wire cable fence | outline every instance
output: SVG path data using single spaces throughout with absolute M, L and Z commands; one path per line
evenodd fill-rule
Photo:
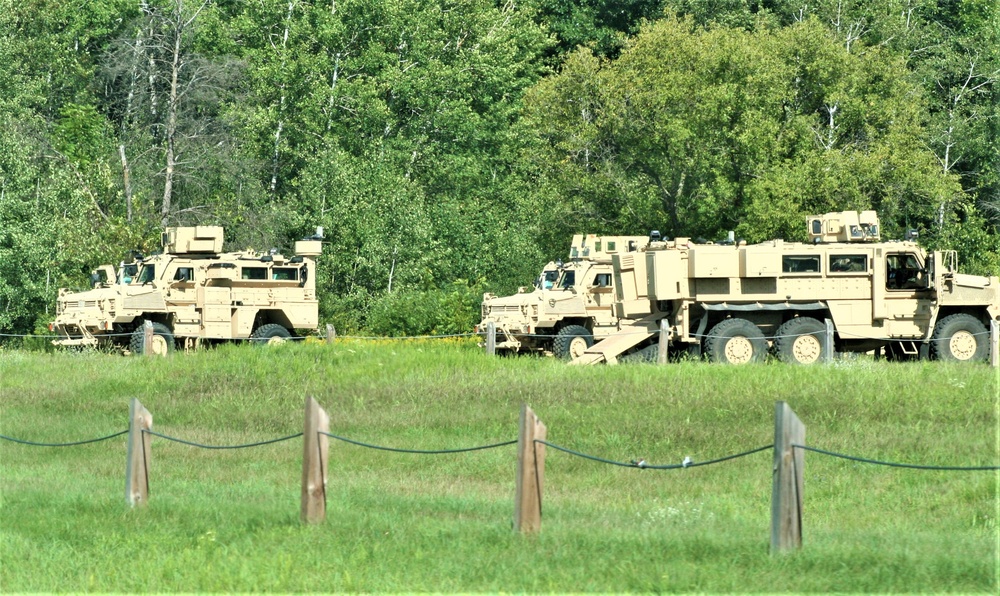
M 487 337 L 487 332 L 483 330 L 476 332 L 395 336 L 337 334 L 338 339 L 361 341 L 396 341 L 442 339 L 470 337 Z M 41 339 L 66 339 L 73 340 L 84 339 L 89 337 L 81 334 L 22 334 L 0 333 L 0 338 Z M 773 340 L 811 336 L 823 336 L 826 332 L 821 330 L 809 332 L 764 335 L 765 339 Z M 659 331 L 634 330 L 636 331 L 619 331 L 613 335 L 620 337 L 631 335 L 641 335 L 646 336 L 655 335 Z M 727 339 L 731 336 L 721 336 L 704 333 L 691 332 L 689 336 L 702 341 L 709 339 Z M 239 338 L 229 338 L 225 341 L 239 342 L 266 343 L 266 338 L 243 337 Z M 94 335 L 95 338 L 108 338 L 131 337 L 133 332 L 126 333 L 102 333 Z M 868 336 L 837 330 L 835 334 L 843 338 L 858 339 L 868 339 Z M 560 337 L 559 333 L 540 333 L 520 334 L 516 335 L 529 335 L 534 338 L 549 339 Z M 326 339 L 324 335 L 293 336 L 283 339 L 287 341 L 303 341 L 309 338 Z M 987 330 L 978 332 L 965 332 L 972 337 L 990 337 L 991 333 Z M 918 339 L 912 341 L 925 341 Z
M 66 447 L 75 446 L 105 441 L 111 439 L 127 434 L 130 431 L 128 429 L 106 436 L 90 439 L 64 443 L 50 443 L 29 441 L 4 435 L 0 435 L 0 439 L 28 446 L 47 447 Z
M 319 431 L 319 434 L 347 443 L 362 447 L 378 450 L 401 453 L 435 455 L 460 453 L 491 449 L 517 444 L 518 440 L 513 440 L 465 448 L 430 450 L 423 450 L 403 448 L 396 448 L 371 444 L 348 438 L 336 435 L 323 431 Z
M 546 440 L 537 439 L 533 442 L 582 459 L 620 467 L 655 470 L 668 470 L 692 468 L 716 464 L 751 455 L 775 448 L 773 443 L 737 453 L 704 461 L 695 461 L 687 457 L 681 463 L 656 465 L 649 463 L 644 459 L 625 461 L 614 460 L 575 450 Z M 856 462 L 882 466 L 913 469 L 947 471 L 1000 471 L 1000 466 L 963 466 L 918 464 L 880 460 L 845 454 L 799 444 L 791 444 L 793 448 Z M 462 453 L 492 449 L 518 444 L 517 439 L 469 447 L 430 450 L 392 447 L 365 442 L 319 430 L 320 435 L 360 447 L 398 453 L 433 455 Z M 302 437 L 304 433 L 300 432 L 280 437 L 241 444 L 225 445 L 210 445 L 184 439 L 145 429 L 140 432 L 172 442 L 209 450 L 227 450 L 257 447 L 291 440 Z M 0 439 L 22 445 L 37 447 L 70 447 L 105 441 L 129 434 L 127 429 L 112 434 L 91 439 L 62 443 L 36 442 L 0 434 Z
M 468 447 L 421 449 L 381 445 L 329 432 L 329 416 L 312 397 L 307 397 L 304 432 L 239 444 L 208 444 L 152 431 L 153 416 L 136 399 L 132 399 L 130 429 L 92 439 L 60 443 L 31 441 L 0 434 L 0 439 L 28 447 L 70 447 L 105 441 L 128 434 L 125 474 L 127 504 L 133 507 L 148 504 L 152 437 L 193 447 L 212 450 L 231 450 L 251 448 L 299 439 L 303 440 L 301 505 L 300 516 L 303 523 L 317 523 L 326 517 L 326 490 L 330 462 L 329 442 L 320 438 L 325 437 L 360 447 L 388 452 L 422 455 L 462 454 L 517 445 L 514 510 L 514 529 L 519 532 L 537 532 L 541 522 L 546 450 L 538 447 L 543 445 L 555 451 L 596 463 L 637 470 L 675 470 L 708 466 L 738 459 L 766 451 L 773 451 L 773 466 L 768 466 L 772 480 L 772 552 L 801 547 L 801 490 L 804 485 L 802 458 L 806 451 L 865 464 L 913 469 L 960 472 L 1000 470 L 998 465 L 967 466 L 918 464 L 888 461 L 839 453 L 805 445 L 805 428 L 784 401 L 776 403 L 775 443 L 698 462 L 687 456 L 679 463 L 655 464 L 643 459 L 620 461 L 566 447 L 546 439 L 547 428 L 528 406 L 523 404 L 518 438 Z
M 838 458 L 869 464 L 901 468 L 928 470 L 953 471 L 987 471 L 1000 470 L 1000 466 L 953 466 L 931 465 L 915 464 L 885 461 L 865 458 L 838 453 L 817 448 L 798 444 L 791 444 L 793 448 L 800 449 Z
M 773 444 L 760 447 L 743 452 L 715 459 L 699 462 L 692 461 L 688 456 L 680 464 L 655 465 L 647 463 L 644 459 L 634 460 L 627 462 L 611 460 L 577 451 L 543 440 L 536 439 L 535 443 L 542 444 L 562 452 L 585 459 L 615 466 L 644 469 L 663 470 L 682 469 L 710 465 L 746 456 L 773 448 Z
M 169 441 L 204 449 L 220 450 L 250 448 L 291 440 L 303 436 L 302 432 L 273 439 L 264 440 L 250 443 L 233 445 L 207 445 L 170 436 L 146 429 L 142 429 L 143 433 L 158 437 Z

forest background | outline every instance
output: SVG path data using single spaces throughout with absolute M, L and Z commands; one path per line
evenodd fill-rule
M 162 225 L 224 225 L 228 248 L 284 249 L 322 225 L 327 236 L 317 278 L 322 319 L 340 330 L 400 335 L 468 332 L 477 318 L 482 291 L 509 292 L 532 281 L 546 261 L 567 255 L 572 233 L 643 234 L 655 228 L 667 236 L 719 239 L 730 229 L 750 243 L 776 237 L 803 241 L 807 213 L 876 208 L 890 239 L 916 228 L 925 246 L 958 249 L 963 270 L 980 274 L 1000 272 L 1000 3 L 990 0 L 48 0 L 0 0 L 0 334 L 45 333 L 59 286 L 83 288 L 93 266 L 119 262 L 129 250 L 156 251 Z

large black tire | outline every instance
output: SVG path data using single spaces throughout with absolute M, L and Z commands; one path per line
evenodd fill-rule
M 282 343 L 292 337 L 290 331 L 278 324 L 263 324 L 253 331 L 250 337 L 252 342 L 260 344 L 271 344 Z
M 151 349 L 153 355 L 161 356 L 165 356 L 174 351 L 175 347 L 175 341 L 172 331 L 164 324 L 157 322 L 152 322 L 153 334 Z M 131 334 L 129 346 L 131 353 L 136 355 L 140 355 L 144 354 L 144 324 L 140 324 Z
M 584 327 L 579 325 L 569 325 L 560 329 L 553 341 L 553 352 L 556 357 L 564 359 L 571 360 L 578 358 L 590 347 L 594 344 L 593 334 Z
M 704 342 L 704 348 L 705 354 L 709 361 L 730 364 L 743 364 L 755 362 L 763 362 L 766 358 L 768 347 L 767 341 L 758 327 L 746 319 L 736 318 L 731 318 L 722 321 L 710 330 Z
M 959 361 L 981 361 L 986 360 L 989 354 L 989 335 L 984 324 L 970 314 L 953 314 L 938 321 L 933 332 L 930 345 L 931 357 L 938 360 Z
M 655 343 L 625 355 L 617 360 L 621 363 L 657 363 L 659 355 L 659 347 L 658 343 Z
M 824 324 L 812 317 L 797 317 L 786 322 L 778 328 L 774 338 L 775 352 L 780 360 L 787 363 L 808 365 L 823 361 L 829 356 L 826 349 L 825 335 L 826 329 Z

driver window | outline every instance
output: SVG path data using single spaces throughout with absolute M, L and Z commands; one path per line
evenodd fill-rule
M 575 285 L 575 271 L 566 271 L 563 276 L 559 285 L 559 287 L 563 289 L 567 289 Z
M 144 265 L 141 269 L 139 276 L 139 283 L 142 284 L 153 282 L 155 278 L 155 265 Z
M 886 256 L 886 289 L 893 290 L 920 289 L 925 287 L 924 283 L 925 278 L 923 269 L 914 254 L 891 254 Z

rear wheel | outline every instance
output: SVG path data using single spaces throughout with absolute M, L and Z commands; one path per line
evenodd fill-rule
M 977 361 L 984 360 L 988 357 L 989 347 L 988 334 L 986 328 L 978 319 L 968 314 L 953 314 L 942 319 L 935 325 L 930 347 L 933 358 L 941 360 L 960 361 Z
M 594 344 L 593 334 L 584 327 L 579 325 L 569 325 L 559 330 L 553 342 L 553 352 L 557 357 L 570 360 L 573 360 L 582 356 L 585 351 Z
M 254 343 L 265 344 L 274 344 L 283 343 L 291 337 L 291 333 L 285 328 L 278 324 L 265 324 L 254 330 L 250 337 Z
M 165 356 L 175 349 L 174 337 L 170 329 L 166 325 L 156 322 L 152 323 L 153 332 L 150 345 L 150 355 Z M 145 353 L 145 325 L 141 325 L 131 333 L 129 348 L 131 352 L 137 355 L 141 355 Z
M 781 361 L 794 364 L 812 364 L 823 360 L 828 357 L 825 347 L 825 338 L 826 328 L 824 324 L 812 317 L 797 317 L 786 322 L 778 328 L 775 337 L 775 352 Z
M 739 318 L 731 318 L 723 321 L 713 327 L 710 331 L 704 342 L 705 353 L 710 361 L 715 362 L 733 364 L 744 364 L 754 362 L 761 362 L 765 360 L 768 347 L 767 342 L 759 328 L 748 320 Z

